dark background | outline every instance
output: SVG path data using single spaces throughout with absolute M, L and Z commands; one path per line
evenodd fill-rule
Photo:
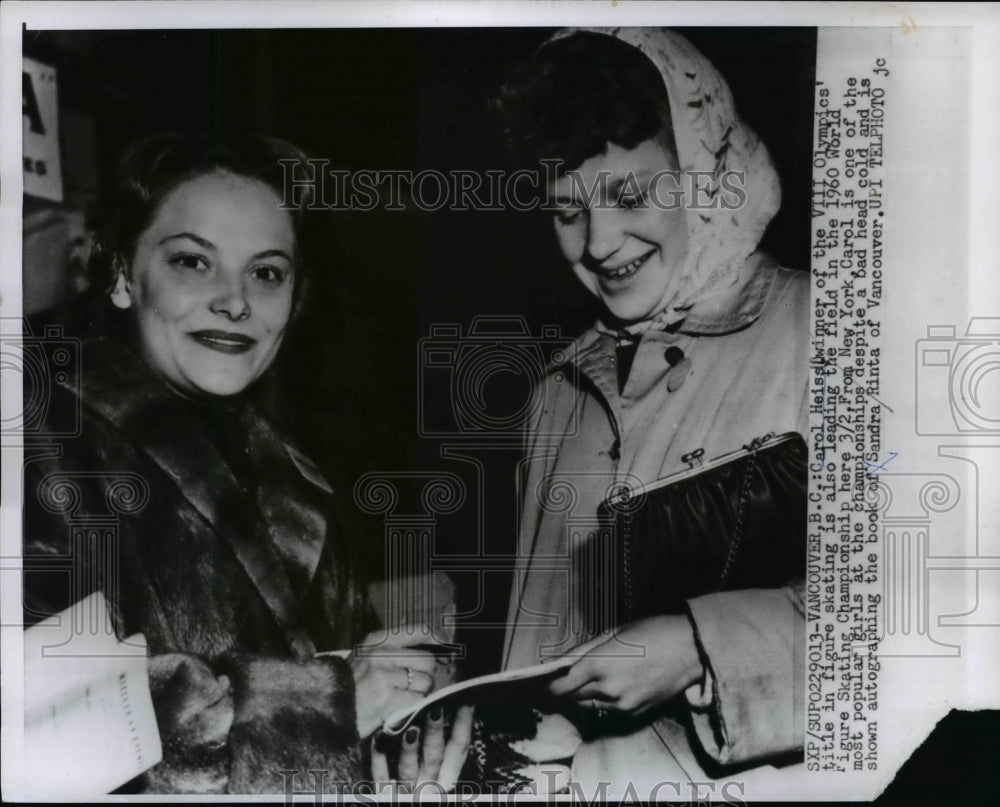
M 419 342 L 435 323 L 456 323 L 465 331 L 476 315 L 524 316 L 532 334 L 543 324 L 556 324 L 568 337 L 579 333 L 595 316 L 588 297 L 558 258 L 547 218 L 539 214 L 483 211 L 426 213 L 410 209 L 405 212 L 333 212 L 321 223 L 330 240 L 307 314 L 288 337 L 267 391 L 275 416 L 294 434 L 335 482 L 346 521 L 372 574 L 383 571 L 383 520 L 360 513 L 350 493 L 364 472 L 442 469 L 460 474 L 471 492 L 483 485 L 486 504 L 438 519 L 435 553 L 443 557 L 473 553 L 480 538 L 486 555 L 471 565 L 498 570 L 486 579 L 475 573 L 458 574 L 460 607 L 476 613 L 466 622 L 484 627 L 467 638 L 478 666 L 495 666 L 506 611 L 510 558 L 516 533 L 516 506 L 512 495 L 516 449 L 480 453 L 488 479 L 477 479 L 474 465 L 442 458 L 442 449 L 477 442 L 458 434 L 454 440 L 421 439 L 417 434 Z M 487 102 L 509 67 L 537 47 L 551 33 L 550 29 L 497 29 L 25 32 L 24 54 L 58 67 L 67 205 L 85 206 L 91 221 L 98 224 L 118 154 L 134 137 L 164 130 L 198 133 L 255 131 L 286 138 L 342 169 L 484 169 L 508 167 Z M 687 29 L 683 32 L 714 62 L 729 82 L 741 114 L 769 146 L 782 179 L 785 202 L 765 237 L 764 247 L 789 267 L 808 268 L 815 29 Z M 487 405 L 510 412 L 527 393 L 530 379 L 505 373 L 486 383 Z M 417 488 L 406 490 L 399 510 L 416 508 Z

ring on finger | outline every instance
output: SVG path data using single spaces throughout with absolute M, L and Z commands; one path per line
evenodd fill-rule
M 414 679 L 414 672 L 412 668 L 406 666 L 406 685 L 405 689 L 410 691 L 413 687 Z
M 602 719 L 607 716 L 607 709 L 603 707 L 601 703 L 596 699 L 590 699 L 590 706 L 594 711 L 598 719 Z

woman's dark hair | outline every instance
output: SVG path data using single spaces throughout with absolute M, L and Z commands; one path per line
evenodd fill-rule
M 586 160 L 605 151 L 608 141 L 628 150 L 651 137 L 662 136 L 669 151 L 676 156 L 667 92 L 658 69 L 640 50 L 612 36 L 589 32 L 577 32 L 543 45 L 533 56 L 520 65 L 500 89 L 494 105 L 503 119 L 503 132 L 508 150 L 520 165 L 536 165 L 545 158 L 563 160 L 561 170 L 575 169 Z
M 296 177 L 304 168 L 307 155 L 295 146 L 283 140 L 252 135 L 232 139 L 209 136 L 188 136 L 172 134 L 158 134 L 135 141 L 127 148 L 118 165 L 113 199 L 103 226 L 97 235 L 88 268 L 91 282 L 103 292 L 110 292 L 120 269 L 130 267 L 139 238 L 152 221 L 160 205 L 171 191 L 186 181 L 220 170 L 262 182 L 274 190 L 287 206 L 296 240 L 296 268 L 293 292 L 293 316 L 299 312 L 306 297 L 311 266 L 309 236 L 307 229 L 307 207 L 311 201 L 307 193 L 300 193 L 296 206 L 291 207 L 292 200 L 284 198 L 286 170 L 295 172 Z M 282 160 L 294 160 L 296 165 L 283 166 Z

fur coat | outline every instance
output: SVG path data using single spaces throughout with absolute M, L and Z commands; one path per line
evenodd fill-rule
M 142 631 L 150 652 L 150 683 L 165 759 L 129 787 L 140 792 L 283 793 L 289 771 L 300 771 L 294 788 L 312 793 L 315 783 L 306 770 L 322 770 L 325 790 L 362 777 L 351 671 L 340 657 L 313 658 L 318 651 L 348 648 L 374 626 L 362 585 L 353 571 L 348 546 L 335 518 L 332 491 L 312 462 L 286 441 L 246 402 L 200 404 L 181 398 L 132 352 L 111 339 L 84 342 L 80 376 L 56 380 L 48 400 L 46 443 L 25 447 L 24 512 L 25 612 L 28 625 L 100 589 L 106 595 L 119 638 Z

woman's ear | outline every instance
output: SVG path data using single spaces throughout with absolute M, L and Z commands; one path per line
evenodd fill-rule
M 110 296 L 112 303 L 118 308 L 124 310 L 130 308 L 132 304 L 130 290 L 130 285 L 127 278 L 125 268 L 116 262 L 117 271 L 115 285 Z

